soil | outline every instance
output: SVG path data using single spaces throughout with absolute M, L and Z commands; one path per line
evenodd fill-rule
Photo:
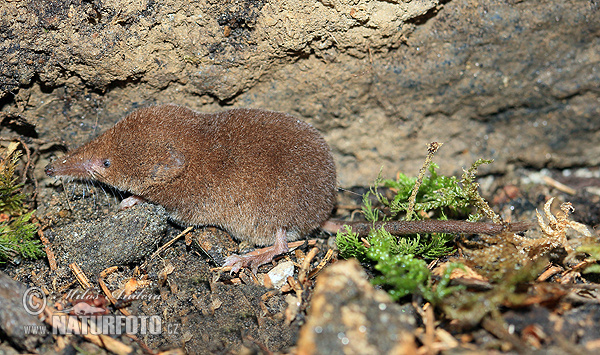
M 30 203 L 56 256 L 58 269 L 51 270 L 47 259 L 3 264 L 0 270 L 26 286 L 39 286 L 48 292 L 49 305 L 72 305 L 73 299 L 60 300 L 74 290 L 83 291 L 69 265 L 75 262 L 96 288 L 100 277 L 112 291 L 136 289 L 138 298 L 124 307 L 133 314 L 162 317 L 162 332 L 133 339 L 122 335 L 116 339 L 135 353 L 179 348 L 190 353 L 267 353 L 271 352 L 342 353 L 346 341 L 361 340 L 352 352 L 432 350 L 425 323 L 433 317 L 419 299 L 398 306 L 359 281 L 368 277 L 355 265 L 343 264 L 325 254 L 334 247 L 333 237 L 319 234 L 284 258 L 295 262 L 294 280 L 281 290 L 272 289 L 265 275 L 273 265 L 262 266 L 257 277 L 246 270 L 236 277 L 213 270 L 229 253 L 251 249 L 232 240 L 222 230 L 195 229 L 155 256 L 155 251 L 185 229 L 169 221 L 159 206 L 143 205 L 127 211 L 115 211 L 121 195 L 105 187 L 75 183 L 62 184 L 46 177 L 42 169 L 50 160 L 98 135 L 132 110 L 150 104 L 172 102 L 210 113 L 232 107 L 255 107 L 289 112 L 319 128 L 333 149 L 341 186 L 363 193 L 378 175 L 391 179 L 399 172 L 416 176 L 426 154 L 426 144 L 433 141 L 445 143 L 435 157 L 442 173 L 459 174 L 479 158 L 493 158 L 495 163 L 481 168 L 483 193 L 506 220 L 533 219 L 550 195 L 573 203 L 577 211 L 572 218 L 594 228 L 600 224 L 598 214 L 600 147 L 600 19 L 597 2 L 584 0 L 530 2 L 486 0 L 422 1 L 318 0 L 248 0 L 235 2 L 167 0 L 86 1 L 16 0 L 0 4 L 0 138 L 19 138 L 32 150 L 26 191 L 36 195 Z M 436 323 L 436 342 L 443 351 L 597 351 L 597 280 L 592 275 L 572 275 L 573 267 L 559 262 L 561 252 L 548 262 L 565 274 L 553 274 L 552 286 L 564 281 L 566 291 L 546 290 L 549 301 L 526 306 L 504 303 L 503 315 L 458 325 L 445 318 Z M 24 339 L 0 326 L 0 352 L 107 352 L 87 338 L 41 336 Z M 340 193 L 338 215 L 346 217 L 359 208 L 355 195 Z M 318 284 L 348 283 L 348 300 L 319 288 Z M 385 314 L 411 314 L 384 329 L 374 326 Z M 318 265 L 320 261 L 353 270 L 346 276 Z M 547 183 L 543 175 L 576 189 L 574 195 Z M 360 318 L 372 326 L 366 331 L 358 325 Z M 114 306 L 105 307 L 113 314 L 120 314 Z M 19 297 L 6 292 L 6 298 L 14 301 Z M 378 313 L 380 303 L 390 312 Z

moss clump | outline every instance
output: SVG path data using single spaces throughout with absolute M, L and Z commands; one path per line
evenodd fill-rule
M 483 164 L 491 164 L 492 160 L 479 159 L 463 174 L 461 180 L 454 176 L 439 175 L 436 171 L 437 165 L 433 163 L 429 168 L 430 176 L 423 178 L 420 182 L 417 178 L 409 177 L 404 174 L 399 174 L 397 180 L 384 179 L 378 178 L 373 185 L 387 187 L 396 193 L 393 199 L 389 200 L 372 187 L 369 193 L 375 195 L 379 202 L 388 208 L 391 214 L 388 220 L 393 219 L 404 213 L 412 219 L 416 211 L 443 213 L 466 214 L 476 208 L 474 212 L 467 217 L 471 221 L 477 221 L 484 215 L 496 222 L 500 222 L 499 218 L 489 207 L 487 203 L 480 195 L 478 191 L 479 184 L 475 182 L 475 177 L 478 167 Z M 380 215 L 377 211 L 373 211 L 370 205 L 365 205 L 363 211 L 368 220 L 376 220 Z M 411 194 L 416 196 L 415 201 L 410 201 Z
M 14 151 L 9 154 L 8 150 L 5 154 L 5 158 L 0 163 L 0 213 L 18 214 L 24 211 L 23 203 L 25 199 L 26 195 L 21 192 L 23 185 L 18 183 L 18 178 L 15 174 L 15 168 L 22 154 L 18 151 Z
M 373 228 L 367 238 L 360 238 L 348 228 L 337 235 L 336 242 L 342 257 L 347 258 L 354 257 L 364 263 L 371 263 L 380 274 L 373 279 L 374 284 L 382 285 L 389 293 L 392 298 L 396 300 L 413 293 L 418 293 L 430 301 L 437 302 L 458 288 L 447 287 L 450 273 L 461 264 L 453 264 L 447 268 L 435 288 L 431 273 L 424 259 L 435 259 L 451 254 L 455 249 L 447 244 L 454 239 L 454 235 L 442 233 L 406 236 L 399 239 L 386 231 L 385 226 L 381 228 Z M 432 214 L 437 215 L 439 219 L 445 219 L 447 214 L 462 215 L 474 210 L 467 218 L 472 221 L 479 220 L 483 214 L 495 220 L 495 216 L 485 201 L 479 194 L 474 178 L 478 166 L 492 161 L 479 160 L 463 174 L 462 179 L 437 174 L 435 163 L 429 167 L 429 175 L 421 178 L 412 178 L 400 173 L 396 180 L 384 180 L 379 177 L 369 191 L 363 197 L 362 211 L 367 220 L 371 222 L 392 220 L 407 216 L 415 218 Z M 385 215 L 371 204 L 370 195 L 374 195 L 380 203 L 390 214 Z M 391 200 L 378 191 L 379 186 L 387 187 L 396 194 Z
M 23 184 L 18 183 L 18 178 L 15 174 L 15 168 L 21 156 L 20 152 L 15 150 L 17 145 L 12 144 L 4 153 L 4 157 L 0 164 L 0 215 L 2 219 L 0 223 L 0 263 L 8 261 L 17 262 L 18 257 L 29 258 L 36 258 L 43 255 L 41 243 L 35 239 L 35 234 L 37 230 L 37 226 L 31 222 L 32 211 L 25 213 L 24 202 L 27 196 L 22 192 Z
M 0 223 L 0 263 L 7 260 L 14 261 L 17 256 L 28 258 L 36 258 L 43 255 L 42 247 L 39 241 L 33 239 L 37 230 L 37 226 L 30 221 L 33 211 L 16 217 L 9 222 L 4 222 Z

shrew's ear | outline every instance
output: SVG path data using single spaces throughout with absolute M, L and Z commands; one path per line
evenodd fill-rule
M 168 147 L 161 156 L 157 157 L 157 161 L 151 168 L 149 174 L 149 180 L 154 183 L 159 183 L 166 182 L 178 176 L 183 170 L 185 163 L 185 158 L 183 154 L 171 147 Z

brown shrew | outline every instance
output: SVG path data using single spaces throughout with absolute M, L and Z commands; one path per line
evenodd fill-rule
M 134 195 L 121 203 L 121 207 L 136 201 L 143 200 L 162 205 L 174 220 L 185 225 L 209 225 L 221 227 L 236 238 L 261 246 L 271 246 L 258 253 L 230 256 L 224 266 L 231 266 L 233 272 L 249 265 L 255 273 L 259 266 L 288 250 L 287 243 L 305 236 L 318 227 L 331 231 L 339 229 L 344 223 L 328 220 L 335 203 L 337 186 L 335 164 L 329 147 L 319 132 L 310 125 L 288 114 L 257 109 L 235 109 L 213 114 L 200 113 L 180 106 L 169 104 L 137 109 L 101 135 L 46 167 L 46 173 L 51 176 L 96 180 Z M 504 230 L 524 230 L 526 225 L 513 224 L 475 223 L 463 221 L 387 221 L 386 228 L 397 235 L 424 232 L 478 233 L 496 234 Z M 369 223 L 352 223 L 353 228 L 365 235 L 368 231 Z

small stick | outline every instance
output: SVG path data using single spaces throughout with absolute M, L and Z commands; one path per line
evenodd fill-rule
M 102 274 L 106 272 L 108 274 L 115 272 L 113 271 L 119 268 L 115 266 L 112 267 L 107 269 L 102 272 L 101 275 L 98 280 L 100 287 L 105 294 L 109 300 L 113 305 L 114 306 L 116 306 L 118 302 L 114 297 L 104 281 L 104 276 Z M 125 308 L 117 308 L 122 314 L 126 316 L 130 316 L 132 314 Z
M 99 276 L 102 278 L 104 278 L 110 274 L 111 274 L 118 270 L 119 267 L 117 266 L 112 266 L 102 271 Z
M 263 314 L 260 316 L 270 316 L 271 314 L 268 309 L 266 302 L 271 298 L 282 293 L 281 292 L 280 290 L 270 290 L 261 296 L 259 305 Z
M 433 307 L 429 302 L 424 306 L 425 310 L 425 334 L 424 341 L 425 353 L 429 354 L 433 353 L 434 344 L 435 340 L 435 320 Z
M 51 244 L 48 239 L 44 236 L 43 231 L 43 229 L 39 229 L 37 233 L 39 238 L 44 246 L 44 250 L 47 256 L 47 257 L 51 271 L 56 271 L 57 269 L 57 264 L 56 260 L 55 255 L 53 252 Z
M 322 271 L 325 266 L 332 258 L 334 254 L 334 251 L 330 248 L 321 262 L 309 273 L 308 278 L 311 279 L 313 278 Z
M 288 276 L 287 281 L 288 283 L 292 288 L 295 292 L 299 302 L 302 302 L 302 294 L 304 290 L 301 284 L 297 281 L 291 276 Z
M 571 195 L 575 195 L 576 194 L 576 190 L 566 185 L 561 183 L 558 181 L 548 176 L 543 176 L 542 178 L 546 184 L 550 186 L 555 188 L 560 191 Z
M 298 273 L 298 279 L 301 284 L 304 284 L 305 281 L 307 276 L 309 267 L 312 260 L 316 255 L 319 250 L 319 249 L 315 247 L 311 249 L 311 250 L 306 256 L 303 261 L 300 269 Z
M 171 240 L 162 246 L 155 252 L 151 255 L 149 259 L 142 264 L 141 269 L 145 269 L 149 261 L 153 259 L 169 247 L 174 243 L 180 238 L 185 235 L 189 232 L 195 227 L 191 226 L 187 228 L 182 232 Z
M 140 339 L 136 336 L 132 334 L 126 333 L 127 334 L 123 334 L 139 344 L 140 345 L 146 354 L 152 354 L 150 355 L 158 354 L 150 348 Z M 181 349 L 177 348 L 167 352 L 162 352 L 159 354 L 167 354 L 174 355 L 179 354 L 184 355 L 184 353 Z
M 77 279 L 84 290 L 91 289 L 92 287 L 90 282 L 86 275 L 83 272 L 75 262 L 71 264 L 69 264 L 69 267 L 72 271 Z
M 58 289 L 58 293 L 61 294 L 65 293 L 65 291 L 69 289 L 75 284 L 79 281 L 76 280 L 74 280 L 72 281 Z
M 95 335 L 92 333 L 99 333 L 99 329 L 95 329 L 95 325 L 92 321 L 88 326 L 94 330 L 86 334 L 82 334 L 81 336 L 92 343 L 100 347 L 108 350 L 119 355 L 126 355 L 134 352 L 133 348 L 107 335 L 101 334 Z M 49 306 L 45 306 L 43 321 L 52 327 L 68 329 L 72 334 L 81 334 L 82 324 L 78 319 L 74 318 L 75 321 L 69 321 L 64 324 L 61 321 L 61 317 L 52 317 L 55 315 L 60 315 L 64 316 L 64 314 L 56 312 L 54 309 Z M 43 301 L 40 299 L 36 299 L 36 302 L 40 302 L 40 305 Z M 53 324 L 53 320 L 57 320 L 58 324 Z

